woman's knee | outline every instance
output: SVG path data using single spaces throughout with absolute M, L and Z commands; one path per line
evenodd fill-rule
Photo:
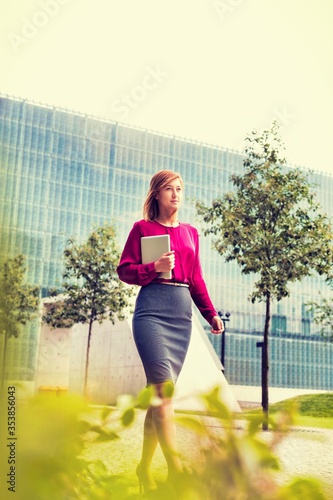
M 174 386 L 173 382 L 168 380 L 157 384 L 153 384 L 154 389 L 155 391 L 155 395 L 159 398 L 164 400 L 168 400 L 171 399 L 174 391 Z

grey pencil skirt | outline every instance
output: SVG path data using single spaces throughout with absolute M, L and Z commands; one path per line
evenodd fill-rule
M 156 384 L 166 381 L 176 382 L 183 365 L 190 341 L 192 326 L 192 303 L 189 288 L 158 284 L 151 284 L 141 288 L 136 301 L 135 310 L 133 318 L 133 335 L 147 378 L 147 384 Z

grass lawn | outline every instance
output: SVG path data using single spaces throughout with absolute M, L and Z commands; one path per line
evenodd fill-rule
M 280 402 L 270 405 L 269 410 L 270 414 L 272 414 L 283 411 L 291 411 L 294 417 L 294 425 L 304 427 L 324 428 L 333 429 L 333 393 L 322 393 L 324 394 L 304 395 L 284 400 Z M 260 414 L 262 410 L 260 409 L 243 412 L 244 417 L 249 417 Z
M 298 415 L 295 417 L 295 421 L 294 426 L 307 427 L 320 428 L 333 429 L 333 418 L 316 417 L 302 416 Z

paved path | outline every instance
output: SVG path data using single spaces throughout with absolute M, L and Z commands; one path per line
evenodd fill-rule
M 282 469 L 278 481 L 282 483 L 295 476 L 314 476 L 324 481 L 328 486 L 329 498 L 333 499 L 333 430 L 302 428 L 293 428 L 279 443 L 275 449 L 276 455 L 280 458 Z M 135 468 L 140 458 L 144 412 L 138 411 L 135 423 L 123 432 L 120 440 L 92 445 L 87 452 L 87 457 L 91 459 L 101 459 L 105 463 L 111 474 L 124 474 L 133 480 L 133 493 L 138 492 L 135 475 Z M 180 454 L 193 460 L 197 449 L 196 443 L 196 435 L 180 426 L 178 430 L 178 443 Z M 153 471 L 156 478 L 162 480 L 166 477 L 165 461 L 159 448 L 154 461 Z M 219 432 L 216 419 L 206 419 L 206 425 L 214 427 L 214 431 Z M 260 433 L 263 440 L 269 440 L 273 438 L 274 432 Z M 241 432 L 244 421 L 236 422 L 237 429 Z
M 333 498 L 333 430 L 323 429 L 295 428 L 289 434 L 277 447 L 276 451 L 282 465 L 284 478 L 289 478 L 293 476 L 313 476 L 319 478 L 328 484 L 330 492 L 330 498 Z

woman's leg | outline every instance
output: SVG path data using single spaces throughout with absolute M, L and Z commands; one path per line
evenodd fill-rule
M 140 492 L 143 490 L 145 493 L 156 490 L 156 484 L 151 472 L 150 467 L 153 457 L 155 453 L 158 442 L 158 440 L 152 415 L 152 407 L 150 407 L 147 412 L 145 417 L 143 439 L 142 454 L 140 462 L 137 467 L 136 472 L 139 480 L 140 488 Z
M 144 432 L 142 454 L 140 465 L 142 472 L 148 472 L 152 460 L 158 443 L 160 444 L 168 466 L 169 476 L 182 471 L 182 467 L 179 459 L 177 453 L 176 426 L 174 420 L 174 410 L 171 398 L 166 398 L 163 393 L 163 384 L 154 385 L 156 394 L 161 399 L 161 405 L 150 407 L 147 412 L 144 425 Z
M 152 416 L 158 441 L 161 447 L 168 466 L 169 476 L 181 472 L 182 468 L 177 452 L 176 425 L 175 426 L 173 405 L 171 399 L 164 396 L 163 389 L 164 384 L 159 384 L 155 386 L 156 392 L 161 401 L 161 405 L 152 407 Z
M 145 417 L 144 426 L 143 443 L 141 460 L 140 462 L 142 471 L 147 471 L 150 466 L 157 447 L 158 442 L 158 438 L 156 433 L 155 426 L 152 413 L 153 408 L 151 406 L 147 412 Z

